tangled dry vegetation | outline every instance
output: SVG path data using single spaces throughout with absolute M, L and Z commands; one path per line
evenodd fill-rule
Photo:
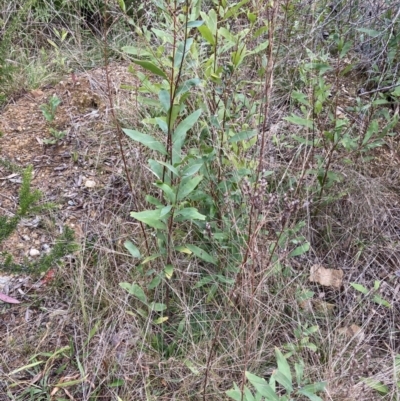
M 3 88 L 0 124 L 0 215 L 4 230 L 14 216 L 20 217 L 15 230 L 0 241 L 0 400 L 287 400 L 395 400 L 400 399 L 400 255 L 399 96 L 399 4 L 383 2 L 326 1 L 243 1 L 234 5 L 224 1 L 151 2 L 133 18 L 127 2 L 107 2 L 107 10 L 88 0 L 75 9 L 66 2 L 26 2 L 25 6 L 1 5 L 0 82 Z M 75 246 L 57 258 L 49 268 L 39 269 L 68 228 L 73 229 Z M 24 170 L 32 165 L 30 186 L 43 194 L 22 217 Z

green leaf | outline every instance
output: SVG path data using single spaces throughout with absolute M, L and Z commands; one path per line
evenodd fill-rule
M 208 27 L 204 25 L 199 27 L 198 28 L 198 29 L 201 35 L 206 41 L 212 45 L 215 45 L 215 39 L 212 33 Z
M 141 255 L 139 249 L 130 241 L 128 240 L 124 242 L 124 246 L 134 258 L 141 258 Z
M 188 38 L 186 41 L 186 45 L 185 42 L 180 42 L 177 49 L 175 56 L 174 65 L 174 67 L 179 67 L 182 63 L 189 51 L 193 43 L 193 38 Z M 184 49 L 185 50 L 185 54 L 183 54 Z
M 120 287 L 128 291 L 128 293 L 134 296 L 143 303 L 147 305 L 147 298 L 144 292 L 141 287 L 137 284 L 135 283 L 131 284 L 126 282 L 121 282 L 123 283 L 119 283 Z
M 242 1 L 238 3 L 234 3 L 233 5 L 229 7 L 227 12 L 226 12 L 224 17 L 225 17 L 226 20 L 230 18 L 232 16 L 237 16 L 237 12 L 241 9 L 241 7 L 249 2 L 249 0 L 242 0 Z
M 164 267 L 164 272 L 165 276 L 167 279 L 171 279 L 174 271 L 174 267 L 171 265 L 169 264 Z
M 277 362 L 278 368 L 278 372 L 279 372 L 287 379 L 287 383 L 281 382 L 282 378 L 278 377 L 274 374 L 276 380 L 282 384 L 288 392 L 289 392 L 293 391 L 292 384 L 292 376 L 291 372 L 290 367 L 286 359 L 278 348 L 275 348 L 275 354 Z
M 382 298 L 378 295 L 374 295 L 373 297 L 373 301 L 378 304 L 384 306 L 388 308 L 390 308 L 392 307 L 390 303 L 384 299 Z
M 147 285 L 147 288 L 151 290 L 157 287 L 158 287 L 158 285 L 162 282 L 162 278 L 159 276 L 157 276 L 153 278 L 151 282 Z
M 146 50 L 132 46 L 123 46 L 122 49 L 122 51 L 128 54 L 132 54 L 134 56 L 151 56 L 152 54 Z
M 310 245 L 308 242 L 305 243 L 299 246 L 289 253 L 288 257 L 293 257 L 302 255 L 307 252 L 309 251 Z
M 255 399 L 252 393 L 249 388 L 245 386 L 244 389 L 244 400 L 247 401 L 255 401 Z
M 180 86 L 178 88 L 176 95 L 180 95 L 184 94 L 189 91 L 190 88 L 193 87 L 200 85 L 202 81 L 198 78 L 193 78 L 188 80 L 187 80 Z
M 160 317 L 152 322 L 155 324 L 161 324 L 168 320 L 168 317 L 166 316 L 162 317 Z
M 366 33 L 368 36 L 372 37 L 376 37 L 382 34 L 380 33 L 382 32 L 371 29 L 365 28 L 358 28 L 357 30 L 360 32 Z
M 150 195 L 146 195 L 145 198 L 146 201 L 151 204 L 157 207 L 162 207 L 163 205 L 158 199 Z
M 308 392 L 316 394 L 314 393 L 316 393 L 324 391 L 326 387 L 326 382 L 317 382 L 315 383 L 306 385 L 302 387 L 302 389 Z
M 159 128 L 166 134 L 168 131 L 168 126 L 164 118 L 156 117 L 155 120 Z
M 366 377 L 361 379 L 367 386 L 377 391 L 383 395 L 385 395 L 389 393 L 389 389 L 388 386 L 377 380 L 372 379 L 368 377 Z
M 202 12 L 200 13 L 208 28 L 209 28 L 213 35 L 215 35 L 217 32 L 217 16 L 216 12 L 212 7 L 211 9 L 208 14 L 208 16 L 206 13 Z
M 210 283 L 215 281 L 214 277 L 210 276 L 206 276 L 202 278 L 195 284 L 194 288 L 200 288 L 205 285 L 209 284 Z
M 312 120 L 305 119 L 296 115 L 292 114 L 292 116 L 286 117 L 283 119 L 287 120 L 287 121 L 297 125 L 304 126 L 311 129 L 313 128 L 314 124 Z
M 204 250 L 192 244 L 185 245 L 194 255 L 203 260 L 207 262 L 212 264 L 217 265 L 217 263 L 216 259 Z
M 364 294 L 368 294 L 368 289 L 363 286 L 363 285 L 355 283 L 350 283 L 351 286 L 358 291 Z
M 160 220 L 161 210 L 163 209 L 158 209 L 154 210 L 148 210 L 140 212 L 132 212 L 130 213 L 131 217 L 132 217 L 146 224 L 151 227 L 158 229 L 166 229 L 166 226 L 164 222 Z
M 176 195 L 174 189 L 172 188 L 167 184 L 162 182 L 163 181 L 159 181 L 154 184 L 163 191 L 166 199 L 169 202 L 173 204 L 175 204 L 176 199 Z
M 151 149 L 159 152 L 163 154 L 163 155 L 167 155 L 167 152 L 163 144 L 162 144 L 150 135 L 141 133 L 135 130 L 127 129 L 123 129 L 123 132 L 132 139 L 138 142 Z
M 278 397 L 273 389 L 265 380 L 265 379 L 259 377 L 249 372 L 246 372 L 245 374 L 247 378 L 250 382 L 261 395 L 267 398 L 268 401 L 279 401 L 279 397 Z
M 348 52 L 352 47 L 352 42 L 345 42 L 343 45 L 343 46 L 340 52 L 340 58 L 343 58 Z
M 152 311 L 159 312 L 163 311 L 167 309 L 167 306 L 165 304 L 161 303 L 159 303 L 151 302 L 148 306 Z
M 257 135 L 257 131 L 255 130 L 249 130 L 247 131 L 242 131 L 229 139 L 229 143 L 235 143 L 239 141 L 251 139 L 253 137 Z
M 320 397 L 303 389 L 299 389 L 301 390 L 298 390 L 298 393 L 303 395 L 305 396 L 312 401 L 323 401 Z
M 302 383 L 304 371 L 304 362 L 302 361 L 298 362 L 300 363 L 295 363 L 296 381 L 299 386 Z
M 226 391 L 226 395 L 236 401 L 242 401 L 242 395 L 240 390 L 239 389 L 235 390 L 231 389 L 233 390 L 230 390 Z
M 232 64 L 236 67 L 238 67 L 242 62 L 247 55 L 247 50 L 245 45 L 242 45 L 237 51 L 233 51 L 231 54 L 231 58 Z
M 204 23 L 204 21 L 200 21 L 198 20 L 196 21 L 192 21 L 188 22 L 188 28 L 194 28 L 202 26 Z
M 156 160 L 157 163 L 162 165 L 163 166 L 164 166 L 174 174 L 178 177 L 180 176 L 180 175 L 179 171 L 175 167 L 168 163 L 158 160 Z M 150 160 L 152 160 L 151 158 Z
M 160 218 L 162 218 L 168 215 L 171 209 L 172 209 L 172 205 L 168 205 L 164 207 L 160 210 Z
M 199 118 L 203 110 L 198 109 L 187 117 L 182 121 L 180 123 L 176 128 L 172 136 L 173 146 L 173 150 L 175 153 L 175 157 L 173 157 L 173 163 L 180 161 L 180 152 L 183 146 L 186 136 L 187 131 L 192 128 Z
M 177 222 L 185 221 L 200 220 L 205 220 L 206 216 L 199 213 L 197 209 L 192 207 L 187 207 L 189 208 L 184 208 L 175 213 L 174 217 L 174 221 Z
M 220 27 L 218 31 L 221 36 L 222 36 L 229 41 L 234 44 L 237 44 L 238 40 L 236 36 L 232 34 L 229 30 L 223 27 Z
M 118 3 L 121 9 L 125 14 L 126 12 L 126 6 L 124 0 L 118 0 Z
M 308 106 L 310 106 L 310 103 L 307 95 L 301 92 L 297 91 L 293 91 L 292 94 L 292 98 L 302 104 Z
M 110 383 L 109 387 L 112 388 L 123 386 L 125 382 L 123 379 L 118 379 L 116 380 L 111 383 Z
M 178 192 L 177 201 L 180 201 L 186 198 L 198 185 L 203 178 L 202 174 L 192 177 L 184 177 L 181 181 Z
M 374 119 L 375 120 L 372 120 L 368 127 L 368 128 L 362 143 L 362 146 L 365 146 L 373 135 L 379 133 L 379 128 L 378 121 Z
M 168 79 L 168 77 L 165 73 L 165 72 L 151 62 L 150 61 L 134 59 L 132 61 L 136 64 L 141 66 L 154 74 L 166 79 Z
M 158 94 L 160 102 L 165 112 L 169 112 L 168 111 L 170 107 L 170 95 L 169 91 L 165 90 L 166 89 L 161 89 Z
M 182 172 L 182 177 L 188 177 L 193 175 L 197 173 L 203 165 L 203 163 L 196 163 L 198 164 L 193 164 L 185 167 Z
M 253 50 L 248 52 L 248 55 L 257 54 L 263 51 L 268 47 L 269 42 L 270 41 L 266 40 L 264 42 L 259 45 Z
M 284 387 L 288 393 L 290 393 L 294 390 L 293 389 L 291 382 L 280 370 L 276 370 L 273 375 L 274 379 Z

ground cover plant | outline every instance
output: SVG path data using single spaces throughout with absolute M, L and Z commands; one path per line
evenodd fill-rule
M 66 246 L 45 267 L 53 273 L 42 277 L 36 287 L 6 286 L 2 291 L 22 302 L 17 305 L 1 304 L 1 316 L 5 323 L 1 342 L 0 389 L 11 400 L 77 399 L 144 400 L 395 400 L 399 398 L 400 313 L 398 136 L 399 132 L 399 6 L 396 2 L 316 1 L 289 0 L 269 2 L 250 0 L 238 2 L 194 0 L 149 1 L 146 5 L 121 0 L 65 2 L 29 1 L 24 7 L 4 6 L 1 10 L 4 27 L 1 33 L 11 50 L 5 58 L 0 47 L 0 60 L 12 73 L 3 77 L 4 114 L 24 93 L 37 101 L 38 117 L 62 135 L 37 141 L 44 146 L 39 172 L 49 154 L 64 160 L 53 186 L 73 182 L 66 196 L 46 186 L 49 198 L 59 207 L 53 211 L 46 231 L 67 233 L 69 237 L 54 242 L 53 252 L 69 242 L 75 229 L 74 245 Z M 7 145 L 10 132 L 3 132 L 0 145 L 7 149 L 3 170 L 20 161 Z M 131 82 L 116 85 L 118 64 L 131 76 Z M 27 175 L 24 182 L 40 187 L 46 178 L 32 180 Z M 94 67 L 101 67 L 102 85 L 95 81 Z M 85 131 L 78 131 L 84 120 L 97 122 Z M 57 91 L 43 98 L 46 85 Z M 89 76 L 87 86 L 83 86 L 83 75 Z M 100 97 L 88 94 L 95 87 Z M 15 192 L 15 181 L 6 187 Z M 73 104 L 75 90 L 81 97 Z

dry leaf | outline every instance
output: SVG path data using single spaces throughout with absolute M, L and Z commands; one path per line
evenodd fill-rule
M 19 304 L 21 302 L 16 299 L 9 296 L 0 292 L 0 300 L 7 303 L 15 304 Z
M 327 269 L 320 265 L 315 265 L 311 266 L 309 281 L 318 283 L 324 286 L 339 288 L 341 287 L 344 273 L 341 269 L 336 270 L 334 269 Z
M 313 312 L 312 300 L 308 299 L 307 299 L 299 302 L 299 305 L 303 310 L 311 312 L 312 310 Z
M 347 337 L 351 338 L 357 336 L 362 340 L 365 338 L 365 335 L 361 328 L 355 324 L 352 324 L 351 326 L 345 327 L 340 328 L 337 330 L 339 334 L 344 335 Z
M 331 313 L 334 309 L 335 308 L 335 304 L 333 304 L 320 300 L 315 300 L 314 303 L 315 309 L 319 312 L 325 313 L 327 314 Z

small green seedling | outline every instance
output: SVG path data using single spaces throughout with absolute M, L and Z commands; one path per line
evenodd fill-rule
M 49 100 L 47 104 L 44 104 L 40 106 L 40 110 L 41 110 L 47 122 L 52 122 L 54 121 L 56 112 L 58 107 L 61 103 L 61 100 L 55 95 L 53 95 Z
M 61 131 L 51 128 L 49 130 L 52 136 L 52 138 L 50 139 L 43 139 L 43 143 L 47 145 L 53 145 L 64 138 L 66 134 L 64 131 Z

